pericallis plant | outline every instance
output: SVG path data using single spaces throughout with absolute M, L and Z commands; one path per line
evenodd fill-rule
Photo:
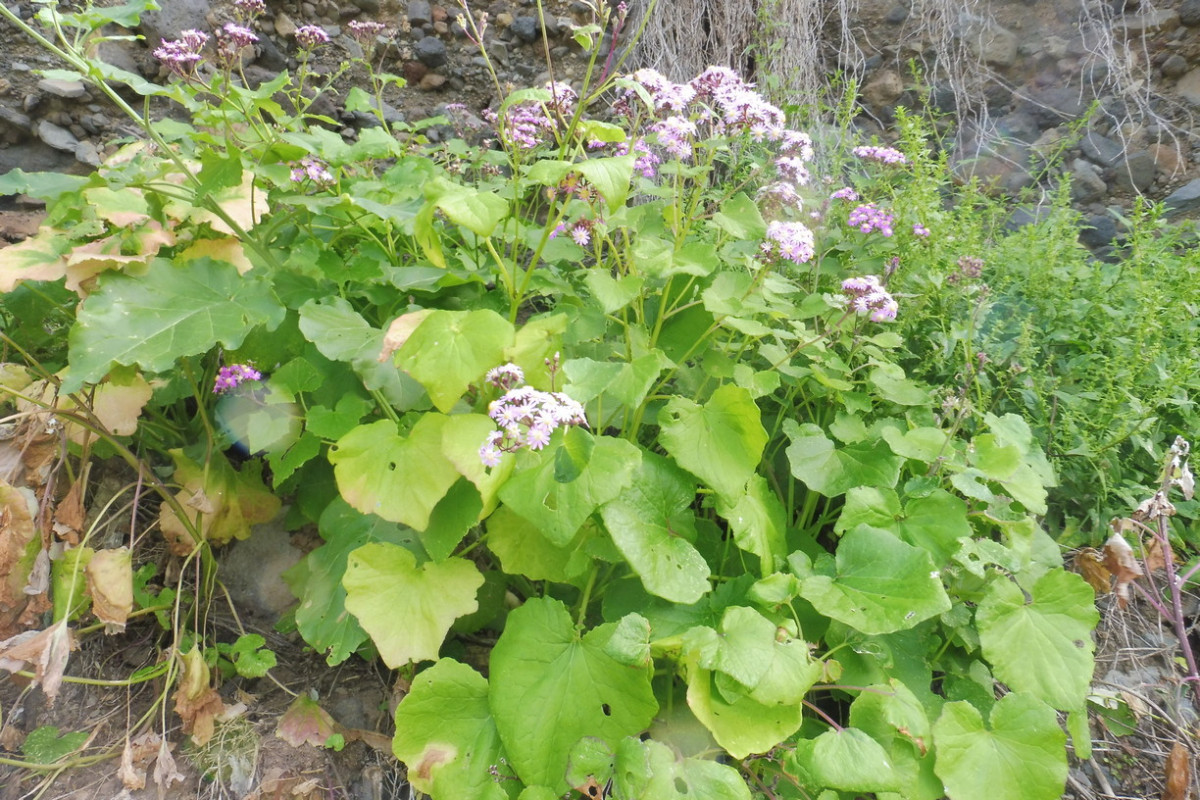
M 8 174 L 0 186 L 46 199 L 50 215 L 38 236 L 0 252 L 4 338 L 62 403 L 144 386 L 135 438 L 156 464 L 173 459 L 176 482 L 206 500 L 193 527 L 163 516 L 175 552 L 206 555 L 288 497 L 292 524 L 315 522 L 324 542 L 289 573 L 296 630 L 334 666 L 361 651 L 411 675 L 411 690 L 397 708 L 394 748 L 415 787 L 435 798 L 543 799 L 579 793 L 616 798 L 856 797 L 1039 800 L 1059 797 L 1066 779 L 1068 731 L 1077 754 L 1090 747 L 1084 705 L 1092 669 L 1093 594 L 1039 523 L 1054 474 L 1021 417 L 948 409 L 898 364 L 906 342 L 892 329 L 906 302 L 889 289 L 896 274 L 918 273 L 937 210 L 890 206 L 888 189 L 923 155 L 866 145 L 828 175 L 813 175 L 815 143 L 738 76 L 717 66 L 680 85 L 650 70 L 618 75 L 619 59 L 592 46 L 625 15 L 604 5 L 575 38 L 591 55 L 584 81 L 515 91 L 495 109 L 491 132 L 470 131 L 460 114 L 439 120 L 464 134 L 441 145 L 383 119 L 348 143 L 311 112 L 313 93 L 328 90 L 304 55 L 328 44 L 321 28 L 297 30 L 301 70 L 253 88 L 240 76 L 238 49 L 253 36 L 255 4 L 239 0 L 242 17 L 207 37 L 187 32 L 159 52 L 172 77 L 160 86 L 83 56 L 108 22 L 129 23 L 147 4 L 39 12 L 40 29 L 0 12 L 67 60 L 69 76 L 91 81 L 143 124 L 148 140 L 126 144 L 89 177 Z M 373 71 L 369 49 L 383 31 L 368 29 L 368 55 L 343 67 L 364 72 L 376 96 L 351 88 L 345 106 L 370 112 L 395 77 Z M 149 120 L 123 100 L 126 92 L 178 102 L 190 119 Z M 460 24 L 478 42 L 486 19 L 466 10 Z M 38 335 L 44 319 L 70 330 L 65 343 Z

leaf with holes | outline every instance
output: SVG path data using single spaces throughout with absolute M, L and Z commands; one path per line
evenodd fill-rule
M 489 771 L 502 761 L 502 746 L 488 706 L 488 682 L 472 668 L 450 659 L 443 659 L 413 678 L 411 689 L 395 710 L 396 733 L 392 745 L 394 754 L 407 765 L 409 782 L 418 790 L 440 800 L 505 800 L 506 794 Z
M 591 735 L 612 744 L 623 737 L 639 734 L 650 722 L 658 707 L 650 684 L 652 669 L 628 667 L 604 652 L 615 626 L 607 623 L 580 636 L 565 606 L 557 600 L 534 598 L 509 614 L 505 629 L 491 653 L 489 702 L 499 734 L 514 770 L 525 784 L 548 786 L 560 795 L 569 789 L 565 779 L 571 748 L 581 739 Z

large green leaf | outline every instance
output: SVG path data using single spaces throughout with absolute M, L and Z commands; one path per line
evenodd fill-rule
M 829 497 L 841 495 L 855 487 L 862 486 L 890 488 L 895 486 L 899 478 L 901 459 L 881 440 L 865 441 L 839 448 L 824 433 L 820 427 L 810 423 L 800 425 L 789 419 L 784 421 L 783 430 L 791 441 L 786 451 L 793 476 L 802 481 L 810 488 Z
M 510 323 L 494 311 L 484 309 L 472 311 L 437 310 L 428 315 L 413 332 L 396 355 L 396 362 L 424 387 L 438 409 L 447 413 L 472 384 L 480 380 L 488 370 L 502 363 L 505 351 L 514 341 L 514 329 Z
M 741 606 L 732 606 L 725 610 L 718 628 L 698 627 L 689 630 L 684 637 L 684 645 L 700 667 L 722 674 L 717 676 L 717 686 L 724 698 L 731 701 L 742 695 L 765 705 L 794 705 L 799 703 L 821 674 L 821 666 L 812 660 L 805 642 L 783 634 L 779 627 L 754 609 Z M 724 675 L 730 677 L 736 684 L 723 679 Z
M 479 449 L 488 434 L 496 429 L 495 423 L 487 416 L 480 414 L 457 414 L 448 418 L 444 427 L 442 444 L 443 454 L 459 473 L 472 483 L 478 491 L 483 504 L 482 516 L 486 516 L 495 508 L 499 487 L 505 482 L 512 471 L 515 459 L 508 455 L 502 456 L 500 464 L 488 470 L 480 460 Z
M 994 706 L 987 726 L 976 708 L 966 701 L 947 702 L 933 729 L 936 756 L 935 771 L 944 783 L 947 795 L 955 800 L 1057 800 L 1062 794 L 1068 771 L 1065 749 L 1066 736 L 1060 728 L 1053 709 L 1034 698 L 1016 692 L 1008 694 Z
M 933 772 L 934 754 L 930 751 L 932 728 L 925 709 L 920 700 L 904 683 L 894 678 L 886 683 L 872 686 L 861 692 L 851 705 L 849 720 L 850 725 L 865 732 L 882 745 L 887 752 L 893 770 L 900 782 L 899 794 L 907 800 L 936 800 L 944 795 L 942 783 Z
M 559 546 L 551 542 L 531 523 L 507 507 L 501 506 L 486 521 L 489 548 L 497 557 L 506 573 L 524 576 L 533 580 L 547 580 L 566 583 L 575 581 L 585 574 L 593 560 L 583 549 L 583 545 L 594 535 L 596 526 L 585 526 L 565 545 Z
M 481 236 L 490 236 L 499 222 L 507 216 L 509 208 L 508 202 L 496 194 L 444 181 L 438 181 L 439 193 L 434 203 L 450 220 Z
M 114 271 L 101 275 L 98 288 L 81 306 L 69 337 L 69 372 L 61 387 L 64 392 L 78 391 L 84 383 L 100 381 L 113 364 L 138 365 L 148 372 L 166 372 L 182 357 L 204 353 L 219 344 L 230 350 L 237 349 L 256 326 L 273 328 L 281 322 L 285 312 L 265 281 L 240 275 L 234 265 L 206 258 L 190 260 L 185 268 L 163 259 L 152 259 L 146 274 L 136 277 Z
M 695 486 L 685 473 L 665 458 L 645 452 L 633 482 L 614 499 L 602 507 L 601 515 L 614 542 L 650 593 L 678 603 L 690 604 L 699 600 L 709 589 L 709 566 L 692 544 L 696 540 L 695 515 L 691 507 L 695 500 Z
M 836 789 L 847 792 L 862 793 L 896 792 L 901 788 L 901 779 L 896 773 L 888 754 L 880 744 L 864 731 L 852 727 L 838 730 L 828 730 L 811 740 L 802 740 L 785 763 L 788 770 L 794 769 L 812 789 Z
M 388 543 L 378 542 L 365 545 L 350 553 L 343 582 L 347 594 L 345 605 L 371 637 L 385 663 L 394 670 L 411 662 L 436 659 L 443 640 L 454 620 L 477 610 L 476 593 L 483 584 L 484 577 L 472 562 L 457 557 L 418 565 L 412 551 Z
M 395 422 L 383 420 L 356 427 L 330 448 L 328 456 L 332 464 L 340 493 L 351 506 L 363 513 L 375 514 L 389 521 L 403 523 L 417 530 L 426 530 L 433 509 L 458 479 L 459 473 L 443 453 L 443 429 L 448 419 L 440 414 L 428 413 L 423 415 L 406 438 L 400 437 Z
M 573 786 L 581 786 L 590 779 L 603 786 L 611 780 L 614 797 L 632 800 L 750 800 L 750 793 L 746 783 L 735 768 L 706 758 L 680 758 L 675 750 L 660 742 L 627 737 L 617 744 L 615 750 L 597 739 L 584 739 L 571 752 L 568 779 Z
M 739 548 L 760 558 L 761 575 L 769 575 L 775 568 L 776 562 L 786 557 L 786 512 L 782 504 L 762 476 L 754 475 L 749 482 L 745 493 L 732 502 L 726 501 L 724 497 L 718 496 L 716 506 L 717 513 L 725 518 Z
M 1036 697 L 1060 710 L 1077 710 L 1083 707 L 1094 667 L 1094 645 L 1091 634 L 1099 619 L 1093 591 L 1079 575 L 1058 569 L 1046 573 L 1034 584 L 1028 598 L 1014 582 L 999 576 L 994 578 L 975 615 L 984 656 L 992 663 L 997 677 L 1015 690 Z
M 489 710 L 487 681 L 470 667 L 449 659 L 443 659 L 413 678 L 411 689 L 396 709 L 395 718 L 396 731 L 392 746 L 394 754 L 408 766 L 407 779 L 415 788 L 437 800 L 504 800 L 508 797 L 491 772 L 502 762 L 502 746 Z
M 749 392 L 738 386 L 726 384 L 715 391 L 707 403 L 701 406 L 684 397 L 674 395 L 659 414 L 660 441 L 677 463 L 700 478 L 728 501 L 736 502 L 758 465 L 768 438 L 760 420 L 760 412 Z
M 371 542 L 386 542 L 411 548 L 420 548 L 414 533 L 373 515 L 365 515 L 353 509 L 338 497 L 323 512 L 318 523 L 319 532 L 325 543 L 314 550 L 284 575 L 284 579 L 299 601 L 295 614 L 297 628 L 307 643 L 317 650 L 326 653 L 326 662 L 332 666 L 345 661 L 369 637 L 345 606 L 346 592 L 342 582 L 350 553 Z
M 632 178 L 635 159 L 632 155 L 590 159 L 577 163 L 573 168 L 591 183 L 605 200 L 610 212 L 622 206 L 628 194 Z
M 802 707 L 799 703 L 783 704 L 759 702 L 749 695 L 743 695 L 731 701 L 723 696 L 716 684 L 718 674 L 693 664 L 687 671 L 688 690 L 687 695 L 688 704 L 696 718 L 712 733 L 715 740 L 735 758 L 744 758 L 753 753 L 765 753 L 796 732 L 802 723 Z
M 908 500 L 902 508 L 897 493 L 893 489 L 868 487 L 854 487 L 846 493 L 844 506 L 834 529 L 841 533 L 863 524 L 897 533 L 904 541 L 930 552 L 936 566 L 946 565 L 958 548 L 958 540 L 973 534 L 967 517 L 968 507 L 961 499 L 941 489 Z
M 499 734 L 515 771 L 526 785 L 546 785 L 561 795 L 569 788 L 565 779 L 571 749 L 582 737 L 593 736 L 612 744 L 623 737 L 639 734 L 650 722 L 658 708 L 651 687 L 651 669 L 625 666 L 604 652 L 615 625 L 602 625 L 581 637 L 565 607 L 558 600 L 534 598 L 509 614 L 503 634 L 495 645 L 490 658 L 491 691 L 489 701 Z
M 517 470 L 500 489 L 499 496 L 506 505 L 533 524 L 553 545 L 566 546 L 590 515 L 603 504 L 615 498 L 630 484 L 640 465 L 641 451 L 629 441 L 605 436 L 593 437 L 585 431 L 577 429 L 570 431 L 571 438 L 580 441 L 595 440 L 585 463 L 582 454 L 587 448 L 578 448 L 578 458 L 568 459 L 577 474 L 573 477 L 561 473 L 557 447 L 553 443 L 563 441 L 557 434 L 551 446 L 539 453 L 521 452 Z
M 422 389 L 413 379 L 397 370 L 389 363 L 380 363 L 378 357 L 383 348 L 385 332 L 372 326 L 343 298 L 335 296 L 305 302 L 299 309 L 299 326 L 306 339 L 312 342 L 323 355 L 331 360 L 349 363 L 368 389 L 381 391 L 394 406 L 402 410 L 415 407 L 422 398 Z
M 907 629 L 950 608 L 950 602 L 928 552 L 905 543 L 891 533 L 865 525 L 859 525 L 843 537 L 836 551 L 836 571 L 828 569 L 828 574 L 815 574 L 802 581 L 801 595 L 823 614 L 866 634 L 881 634 Z

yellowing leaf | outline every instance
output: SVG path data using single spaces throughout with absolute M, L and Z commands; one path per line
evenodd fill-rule
M 121 548 L 99 550 L 93 555 L 86 568 L 88 588 L 93 602 L 92 609 L 97 618 L 106 625 L 106 633 L 120 632 L 124 630 L 126 620 L 133 606 L 133 574 L 130 551 L 126 546 Z
M 184 455 L 182 450 L 171 450 L 176 466 L 174 481 L 185 487 L 174 496 L 185 507 L 199 512 L 199 534 L 212 545 L 221 545 L 235 538 L 244 539 L 250 535 L 251 526 L 269 521 L 278 514 L 281 503 L 263 484 L 258 474 L 246 467 L 236 472 L 222 455 L 213 455 L 207 470 Z M 173 552 L 182 556 L 190 553 L 196 545 L 187 528 L 169 505 L 164 504 L 160 513 L 161 529 Z M 194 523 L 196 515 L 188 514 Z
M 305 694 L 301 694 L 292 703 L 280 718 L 276 728 L 276 735 L 293 747 L 300 747 L 305 744 L 317 747 L 323 747 L 330 737 L 339 732 L 340 728 L 330 715 L 313 700 Z
M 215 718 L 225 710 L 224 703 L 211 685 L 211 675 L 202 653 L 195 645 L 192 650 L 180 657 L 182 672 L 178 689 L 173 696 L 176 710 L 183 722 L 182 728 L 185 733 L 190 733 L 195 744 L 201 747 L 211 739 L 215 728 Z
M 239 274 L 244 274 L 251 270 L 253 265 L 247 256 L 243 245 L 238 239 L 231 237 L 220 237 L 222 238 L 196 240 L 176 258 L 180 261 L 184 261 L 206 257 L 219 261 L 230 263 L 236 268 Z
M 21 281 L 54 281 L 64 276 L 68 263 L 61 253 L 65 247 L 65 238 L 62 232 L 52 228 L 44 227 L 35 235 L 22 242 L 0 249 L 0 293 L 10 293 Z
M 1103 549 L 1104 558 L 1103 565 L 1116 579 L 1115 590 L 1120 608 L 1126 606 L 1129 601 L 1129 584 L 1134 580 L 1144 574 L 1134 554 L 1132 549 L 1119 532 L 1113 534 L 1106 543 Z
M 422 309 L 417 311 L 404 314 L 396 318 L 390 323 L 383 340 L 383 347 L 377 360 L 381 363 L 385 363 L 396 351 L 400 349 L 425 318 L 432 314 L 435 309 Z
M 415 557 L 408 549 L 392 544 L 379 542 L 365 545 L 350 554 L 343 582 L 347 594 L 345 605 L 371 637 L 385 663 L 394 670 L 411 662 L 436 659 L 443 640 L 455 619 L 475 612 L 478 608 L 476 593 L 484 582 L 484 577 L 472 562 L 457 557 L 418 565 Z
M 1087 547 L 1079 550 L 1075 555 L 1074 564 L 1076 570 L 1093 589 L 1097 595 L 1107 594 L 1110 590 L 1111 572 L 1105 567 L 1100 552 L 1093 548 Z

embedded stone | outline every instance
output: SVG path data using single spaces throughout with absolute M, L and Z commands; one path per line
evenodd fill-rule
M 43 120 L 38 123 L 37 133 L 41 141 L 53 148 L 74 154 L 79 143 L 78 139 L 68 130 L 47 120 Z
M 430 68 L 436 68 L 446 63 L 447 59 L 446 47 L 442 40 L 433 36 L 426 36 L 419 40 L 414 47 L 413 52 L 415 56 L 421 63 Z
M 80 80 L 69 80 L 46 78 L 38 81 L 37 88 L 41 92 L 63 98 L 72 99 L 83 97 L 87 92 L 86 87 Z

